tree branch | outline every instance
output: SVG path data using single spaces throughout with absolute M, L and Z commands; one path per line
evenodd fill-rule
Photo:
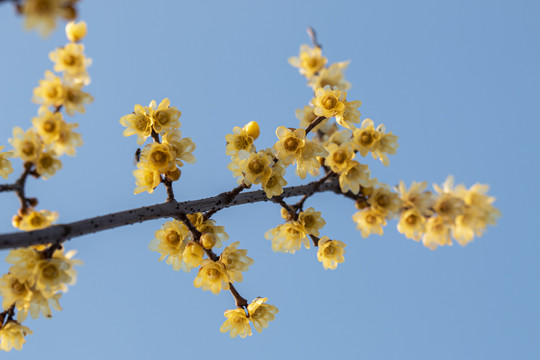
M 264 201 L 270 201 L 263 190 L 238 194 L 231 203 L 227 201 L 230 197 L 230 190 L 213 197 L 183 202 L 171 201 L 160 204 L 122 211 L 66 224 L 55 225 L 45 229 L 26 232 L 9 233 L 0 235 L 0 250 L 42 244 L 61 242 L 73 238 L 105 230 L 161 218 L 176 218 L 180 212 L 186 214 L 210 211 L 216 211 L 233 206 Z M 282 198 L 298 196 L 313 192 L 323 192 L 330 191 L 340 193 L 339 183 L 336 178 L 322 184 L 318 181 L 314 181 L 305 185 L 284 188 Z

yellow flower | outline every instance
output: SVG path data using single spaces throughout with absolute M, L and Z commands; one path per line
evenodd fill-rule
M 329 118 L 335 116 L 341 116 L 345 110 L 345 106 L 346 92 L 338 90 L 337 88 L 331 88 L 330 86 L 326 86 L 323 88 L 318 88 L 315 93 L 315 97 L 312 101 L 314 107 L 314 111 L 315 115 L 319 116 L 323 116 Z
M 318 157 L 324 157 L 328 155 L 328 153 L 323 146 L 319 144 L 314 141 L 306 140 L 305 145 L 300 154 L 300 156 L 295 159 L 297 167 L 295 172 L 301 179 L 305 179 L 307 172 L 314 176 L 318 175 L 321 164 L 318 160 Z
M 193 214 L 187 214 L 188 218 L 198 230 L 202 233 L 211 233 L 218 238 L 214 247 L 221 247 L 223 242 L 227 241 L 229 238 L 228 234 L 224 231 L 225 227 L 216 225 L 215 220 L 212 219 L 204 220 L 204 217 L 202 213 L 195 213 Z
M 175 107 L 170 107 L 170 101 L 167 97 L 161 101 L 161 103 L 156 108 L 156 103 L 153 99 L 149 105 L 149 114 L 152 119 L 152 126 L 156 133 L 165 132 L 177 128 L 181 126 L 179 119 L 182 113 Z
M 251 328 L 249 324 L 249 321 L 243 308 L 236 308 L 238 309 L 228 310 L 223 314 L 227 319 L 220 328 L 220 332 L 224 333 L 230 330 L 230 337 L 233 338 L 239 335 L 241 338 L 245 338 L 247 336 L 251 336 L 252 334 Z
M 226 142 L 226 154 L 232 156 L 236 155 L 240 150 L 244 150 L 248 152 L 255 152 L 255 146 L 253 145 L 254 139 L 245 129 L 238 127 L 233 127 L 233 134 L 228 134 L 225 136 Z
M 40 154 L 36 162 L 36 170 L 39 175 L 45 180 L 49 178 L 55 174 L 58 170 L 62 168 L 62 164 L 60 160 L 56 158 L 56 154 L 52 151 L 45 151 Z
M 248 251 L 244 249 L 236 249 L 240 242 L 237 241 L 226 247 L 220 256 L 219 261 L 225 265 L 226 271 L 231 283 L 243 281 L 243 276 L 241 272 L 248 270 L 249 266 L 253 264 L 254 260 L 251 258 L 246 256 Z
M 299 57 L 292 57 L 288 60 L 291 65 L 298 68 L 301 74 L 309 78 L 317 73 L 326 65 L 327 59 L 321 55 L 321 48 L 318 47 L 312 48 L 305 44 L 302 44 L 300 50 Z
M 53 212 L 46 210 L 41 210 L 38 212 L 33 209 L 29 209 L 22 217 L 22 218 L 16 227 L 24 231 L 31 231 L 45 228 L 50 226 L 56 220 L 58 216 L 58 212 Z
M 58 112 L 53 113 L 45 107 L 41 107 L 38 111 L 38 117 L 32 118 L 32 122 L 37 132 L 41 137 L 43 141 L 46 145 L 53 143 L 60 136 L 60 132 L 63 122 L 63 118 L 62 113 Z
M 373 186 L 377 183 L 377 179 L 371 179 L 369 170 L 367 165 L 360 164 L 356 161 L 352 160 L 347 163 L 347 167 L 340 173 L 339 178 L 339 182 L 341 190 L 344 193 L 350 191 L 354 194 L 358 194 L 360 190 L 360 186 L 365 187 L 369 187 Z
M 439 216 L 435 216 L 428 219 L 425 226 L 425 232 L 422 238 L 423 245 L 433 250 L 438 246 L 453 245 L 450 237 L 450 228 L 449 224 L 445 222 L 443 218 Z
M 276 157 L 280 160 L 286 165 L 290 165 L 296 158 L 300 157 L 306 141 L 305 136 L 305 130 L 300 128 L 292 130 L 287 128 L 283 126 L 281 126 L 276 129 L 276 134 L 279 139 L 279 141 L 274 144 L 274 149 L 276 153 Z
M 165 173 L 172 170 L 176 167 L 174 162 L 175 158 L 175 152 L 169 145 L 165 144 L 156 143 L 152 143 L 145 146 L 141 152 L 140 162 L 145 164 L 153 168 L 161 173 Z
M 321 216 L 321 212 L 316 211 L 312 206 L 306 210 L 299 213 L 298 218 L 298 222 L 302 225 L 308 235 L 309 234 L 314 235 L 318 237 L 319 235 L 319 230 L 323 228 L 326 223 L 324 219 Z
M 399 146 L 397 142 L 398 136 L 391 134 L 393 132 L 385 133 L 385 128 L 383 124 L 380 124 L 377 129 L 381 134 L 379 141 L 379 145 L 375 151 L 371 153 L 374 159 L 378 158 L 385 166 L 389 166 L 389 160 L 387 154 L 391 154 L 392 155 L 396 153 Z
M 202 246 L 196 242 L 190 241 L 187 245 L 182 255 L 182 269 L 186 272 L 190 272 L 192 268 L 199 267 L 202 262 L 204 254 L 204 250 Z
M 201 267 L 194 281 L 194 287 L 200 288 L 204 291 L 210 290 L 214 294 L 219 294 L 223 290 L 229 290 L 229 283 L 230 279 L 227 273 L 225 265 L 219 261 L 214 262 L 214 261 L 207 259 L 203 259 L 201 265 Z
M 67 115 L 73 116 L 77 110 L 80 113 L 85 113 L 85 104 L 89 104 L 94 100 L 92 96 L 87 93 L 82 91 L 83 84 L 74 84 L 71 86 L 64 86 L 65 94 L 64 101 L 64 105 Z
M 345 246 L 347 245 L 342 242 L 335 240 L 330 240 L 327 236 L 323 236 L 325 237 L 320 238 L 318 245 L 319 248 L 317 254 L 318 261 L 323 263 L 323 266 L 325 270 L 329 269 L 334 270 L 337 268 L 338 263 L 343 263 L 344 261 Z
M 357 212 L 353 215 L 353 219 L 357 225 L 357 229 L 361 231 L 362 237 L 366 238 L 371 234 L 383 235 L 383 227 L 387 224 L 384 215 L 378 212 L 371 209 L 367 209 L 362 211 Z
M 65 89 L 60 78 L 52 73 L 51 71 L 47 70 L 45 73 L 45 79 L 39 80 L 39 86 L 33 90 L 33 95 L 34 93 L 33 101 L 38 104 L 42 104 L 42 105 L 47 107 L 51 106 L 58 107 L 63 105 L 65 97 Z
M 397 193 L 392 192 L 387 185 L 379 184 L 380 187 L 374 188 L 367 201 L 373 210 L 377 211 L 389 218 L 393 217 L 398 211 L 401 205 L 401 201 Z
M 42 149 L 42 141 L 39 135 L 31 128 L 24 132 L 20 127 L 14 127 L 13 132 L 13 138 L 9 139 L 9 143 L 13 146 L 14 150 L 14 156 L 19 157 L 25 162 L 34 162 L 38 157 Z
M 433 201 L 432 194 L 430 191 L 425 191 L 426 185 L 427 187 L 427 182 L 420 182 L 420 183 L 413 181 L 408 191 L 405 184 L 402 180 L 397 187 L 402 201 L 402 206 L 405 208 L 413 208 L 417 209 L 420 214 L 424 216 L 429 216 L 433 213 L 431 209 Z
M 193 165 L 196 161 L 196 157 L 191 153 L 196 149 L 196 146 L 190 138 L 181 138 L 181 133 L 179 129 L 174 129 L 164 134 L 162 143 L 169 146 L 175 155 L 175 164 L 180 167 L 183 167 L 183 161 Z
M 145 141 L 147 137 L 151 135 L 152 127 L 152 118 L 148 114 L 145 108 L 138 104 L 134 106 L 134 114 L 128 114 L 120 118 L 120 123 L 127 128 L 123 131 L 123 136 L 127 137 L 133 135 L 137 135 L 137 144 L 142 145 Z
M 87 32 L 87 26 L 85 22 L 84 21 L 76 22 L 72 21 L 68 23 L 67 22 L 65 29 L 66 35 L 69 41 L 74 42 L 78 42 L 80 41 L 86 36 Z
M 283 192 L 283 187 L 288 183 L 283 177 L 285 174 L 285 168 L 280 160 L 272 166 L 272 171 L 270 177 L 266 181 L 261 183 L 262 187 L 265 192 L 266 196 L 270 199 L 274 196 L 280 196 Z
M 347 142 L 340 145 L 333 143 L 329 144 L 325 147 L 329 154 L 325 159 L 325 165 L 330 167 L 333 172 L 340 173 L 347 168 L 351 160 L 355 157 L 355 153 L 349 142 Z
M 81 84 L 88 85 L 90 81 L 87 71 L 86 72 L 87 67 L 91 65 L 91 59 L 86 58 L 84 54 L 84 44 L 67 43 L 63 48 L 59 48 L 49 54 L 50 60 L 55 63 L 54 68 L 55 72 L 64 72 L 64 79 L 70 84 Z
M 78 123 L 67 123 L 63 122 L 60 127 L 59 136 L 50 146 L 59 157 L 65 153 L 70 156 L 74 156 L 76 151 L 75 152 L 75 147 L 81 146 L 83 142 L 80 134 L 72 130 L 78 127 Z
M 453 176 L 448 176 L 441 188 L 438 184 L 434 184 L 434 188 L 439 195 L 435 198 L 433 206 L 433 210 L 446 221 L 453 222 L 458 215 L 462 214 L 465 206 L 465 202 L 459 197 L 457 195 L 454 190 L 454 180 Z
M 326 86 L 335 87 L 343 91 L 346 91 L 350 88 L 351 84 L 344 79 L 344 73 L 350 62 L 350 61 L 341 62 L 335 63 L 326 68 L 321 69 L 318 75 L 310 79 L 309 84 L 315 92 L 317 88 L 322 88 Z
M 249 319 L 253 324 L 256 330 L 260 333 L 264 328 L 268 327 L 269 322 L 275 320 L 275 315 L 280 311 L 273 305 L 265 304 L 268 299 L 266 298 L 256 297 L 248 306 Z
M 23 345 L 26 341 L 24 337 L 29 334 L 32 334 L 32 332 L 28 327 L 24 326 L 19 323 L 15 321 L 9 321 L 0 328 L 0 349 L 9 352 L 13 347 L 17 350 L 21 350 Z
M 417 208 L 410 208 L 402 213 L 397 228 L 400 233 L 404 234 L 407 238 L 412 239 L 416 241 L 420 240 L 424 232 L 426 219 L 422 215 Z
M 352 130 L 356 128 L 354 124 L 360 122 L 360 118 L 361 114 L 357 109 L 362 103 L 358 100 L 348 102 L 350 101 L 344 101 L 345 108 L 343 112 L 336 115 L 335 114 L 337 123 L 346 128 Z
M 9 273 L 4 275 L 0 279 L 0 293 L 3 299 L 2 306 L 4 310 L 8 310 L 10 306 L 14 305 L 18 310 L 23 308 L 29 304 L 32 293 L 27 284 L 24 280 L 19 280 L 13 273 Z
M 45 298 L 49 298 L 59 291 L 66 292 L 67 290 L 67 285 L 73 285 L 76 281 L 76 272 L 73 266 L 80 263 L 79 261 L 71 260 L 71 252 L 64 255 L 62 252 L 49 259 L 43 259 L 37 262 L 34 268 L 30 282 L 30 286 L 34 286 L 37 290 L 41 292 Z
M 162 256 L 157 260 L 161 261 L 167 258 L 166 263 L 173 266 L 173 270 L 177 271 L 181 269 L 182 265 L 182 256 L 187 244 L 190 240 L 191 237 L 188 229 L 181 221 L 173 220 L 163 224 L 161 229 L 155 232 L 155 238 L 150 242 L 148 246 L 150 250 L 159 252 Z
M 302 244 L 308 249 L 310 248 L 310 243 L 306 231 L 300 223 L 296 221 L 290 221 L 284 224 L 279 225 L 275 228 L 271 229 L 265 233 L 265 238 L 272 241 L 272 249 L 274 252 L 293 253 L 300 249 Z
M 9 174 L 13 172 L 12 164 L 10 160 L 6 159 L 14 155 L 13 154 L 12 152 L 1 152 L 4 148 L 6 146 L 0 146 L 0 176 L 1 176 L 5 179 L 7 179 Z
M 13 274 L 20 282 L 24 282 L 28 281 L 31 277 L 36 263 L 41 259 L 40 253 L 35 250 L 31 248 L 19 248 L 10 250 L 6 259 L 6 263 L 14 264 L 10 268 L 10 274 Z
M 268 181 L 272 173 L 272 157 L 264 151 L 260 151 L 256 153 L 249 153 L 241 149 L 238 154 L 240 160 L 239 167 L 243 174 L 243 181 L 245 185 L 258 184 Z
M 136 187 L 133 194 L 138 194 L 145 191 L 149 193 L 153 193 L 154 189 L 160 184 L 161 180 L 160 173 L 154 168 L 144 163 L 139 162 L 137 165 L 137 169 L 132 172 L 136 180 Z
M 358 150 L 363 157 L 367 156 L 368 153 L 376 150 L 379 145 L 379 141 L 381 137 L 381 133 L 376 130 L 371 119 L 365 119 L 362 123 L 361 128 L 354 130 L 353 137 L 353 143 L 356 150 Z

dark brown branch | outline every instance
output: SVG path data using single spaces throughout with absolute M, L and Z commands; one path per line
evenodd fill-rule
M 235 299 L 236 306 L 240 308 L 244 308 L 247 307 L 248 303 L 246 299 L 241 296 L 231 282 L 230 284 L 229 282 L 229 289 Z
M 58 242 L 85 235 L 105 230 L 161 218 L 176 218 L 180 212 L 186 214 L 216 210 L 220 210 L 228 207 L 250 203 L 270 201 L 263 190 L 239 194 L 230 204 L 225 202 L 229 192 L 225 192 L 213 197 L 198 200 L 179 202 L 175 201 L 123 211 L 87 219 L 67 224 L 59 224 L 45 229 L 27 232 L 17 232 L 0 235 L 0 249 L 6 249 Z M 328 191 L 339 192 L 340 188 L 336 178 L 321 185 L 317 181 L 304 185 L 284 188 L 283 198 L 297 196 L 312 192 L 324 192 Z M 312 190 L 317 187 L 317 191 Z
M 240 192 L 249 187 L 242 183 L 242 184 L 230 191 L 226 193 L 224 193 L 225 199 L 223 200 L 223 204 L 229 204 L 237 197 Z M 211 218 L 211 216 L 215 214 L 215 213 L 220 210 L 216 208 L 209 211 L 204 214 L 203 219 L 205 221 Z

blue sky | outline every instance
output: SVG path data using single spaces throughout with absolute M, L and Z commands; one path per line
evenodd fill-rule
M 85 143 L 74 158 L 63 158 L 64 168 L 50 180 L 30 181 L 27 192 L 38 197 L 42 208 L 59 211 L 61 223 L 165 201 L 165 191 L 134 196 L 133 154 L 137 146 L 134 138 L 124 138 L 118 119 L 138 105 L 168 97 L 182 112 L 182 133 L 195 141 L 197 164 L 186 165 L 175 189 L 178 200 L 198 199 L 232 189 L 236 184 L 228 169 L 224 137 L 235 127 L 256 119 L 263 133 L 257 142 L 261 148 L 273 145 L 277 126 L 297 126 L 294 110 L 308 103 L 311 93 L 304 80 L 287 62 L 308 39 L 304 28 L 314 26 L 329 62 L 352 60 L 346 78 L 353 83 L 347 98 L 362 100 L 362 118 L 369 117 L 399 136 L 399 152 L 390 158 L 390 167 L 368 159 L 373 176 L 391 185 L 414 180 L 441 184 L 449 173 L 468 186 L 477 182 L 488 183 L 502 215 L 498 224 L 465 248 L 456 245 L 431 251 L 397 233 L 395 220 L 386 227 L 384 236 L 361 237 L 351 218 L 355 210 L 351 201 L 331 194 L 316 195 L 306 204 L 322 212 L 327 224 L 321 233 L 347 243 L 346 261 L 335 271 L 324 271 L 313 250 L 303 250 L 293 255 L 273 253 L 263 233 L 281 222 L 277 204 L 244 205 L 219 212 L 215 218 L 256 262 L 237 288 L 247 299 L 265 295 L 281 312 L 264 332 L 245 339 L 231 339 L 219 331 L 224 311 L 235 306 L 228 292 L 217 296 L 193 287 L 194 273 L 175 272 L 146 247 L 163 220 L 112 230 L 71 240 L 66 246 L 77 249 L 85 264 L 79 268 L 78 282 L 61 300 L 64 309 L 52 318 L 26 321 L 35 334 L 29 336 L 22 352 L 10 353 L 11 358 L 95 359 L 119 356 L 134 359 L 165 356 L 275 359 L 279 357 L 385 359 L 537 359 L 540 355 L 539 235 L 535 228 L 538 212 L 538 104 L 540 92 L 538 3 L 534 1 L 282 1 L 132 2 L 81 1 L 80 14 L 90 28 L 85 44 L 87 55 L 92 58 L 90 93 L 96 98 L 85 114 L 75 116 Z M 14 126 L 29 127 L 38 107 L 31 102 L 32 92 L 46 69 L 52 69 L 47 53 L 66 42 L 62 26 L 47 40 L 25 30 L 9 4 L 0 5 L 0 109 L 0 145 L 6 145 Z M 19 206 L 14 194 L 0 194 L 0 233 L 13 232 L 9 221 Z M 290 176 L 290 184 L 301 183 Z

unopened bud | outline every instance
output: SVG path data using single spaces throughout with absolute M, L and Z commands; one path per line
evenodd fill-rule
M 212 233 L 203 233 L 201 236 L 200 241 L 202 245 L 204 248 L 209 250 L 213 248 L 215 245 L 217 241 L 217 240 L 216 236 Z
M 177 168 L 175 170 L 167 172 L 166 175 L 167 179 L 168 179 L 171 181 L 176 181 L 180 178 L 181 174 L 181 170 Z
M 260 129 L 258 123 L 255 121 L 251 121 L 243 127 L 243 130 L 246 131 L 247 135 L 248 135 L 254 139 L 254 140 L 258 138 L 260 134 Z
M 65 29 L 68 40 L 72 42 L 78 42 L 80 41 L 86 36 L 87 32 L 87 26 L 85 22 L 83 21 L 76 23 L 72 21 L 67 24 Z

